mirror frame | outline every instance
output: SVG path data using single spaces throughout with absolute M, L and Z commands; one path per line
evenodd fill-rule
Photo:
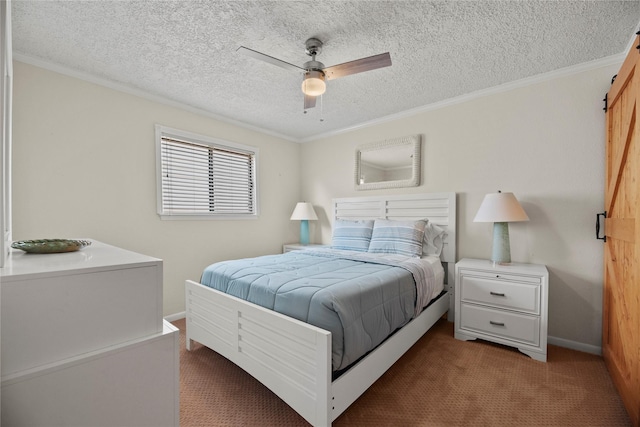
M 362 144 L 357 147 L 355 155 L 355 190 L 368 190 L 394 188 L 413 187 L 420 185 L 421 167 L 421 139 L 420 135 L 412 135 L 375 142 Z M 366 183 L 360 184 L 361 168 L 361 159 L 362 153 L 381 149 L 385 149 L 408 144 L 412 145 L 413 151 L 412 174 L 411 178 L 403 180 L 385 181 Z

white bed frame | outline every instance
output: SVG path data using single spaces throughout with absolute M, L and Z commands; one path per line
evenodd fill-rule
M 186 281 L 187 350 L 191 350 L 192 340 L 199 342 L 232 361 L 270 389 L 311 424 L 315 426 L 328 426 L 383 374 L 439 319 L 449 310 L 449 319 L 453 318 L 454 271 L 456 251 L 456 193 L 425 193 L 421 194 L 333 199 L 333 219 L 346 218 L 428 219 L 448 231 L 441 257 L 446 267 L 445 285 L 448 295 L 444 295 L 377 348 L 332 382 L 331 355 L 331 334 L 327 331 L 223 293 L 192 281 Z

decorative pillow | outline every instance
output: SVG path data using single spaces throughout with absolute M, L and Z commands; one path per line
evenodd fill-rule
M 424 235 L 423 250 L 423 255 L 427 255 L 440 256 L 443 248 L 444 242 L 444 238 L 446 234 L 445 230 L 429 221 L 426 226 Z
M 411 221 L 401 221 L 380 219 L 375 221 L 371 240 L 368 251 L 372 253 L 389 253 L 403 255 L 413 257 L 421 257 L 423 248 L 424 233 L 427 222 L 423 220 Z
M 374 224 L 374 220 L 346 220 L 338 219 L 334 224 L 332 243 L 332 248 L 337 249 L 367 252 L 368 250 Z

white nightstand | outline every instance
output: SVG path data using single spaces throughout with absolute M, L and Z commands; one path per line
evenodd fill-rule
M 285 253 L 291 251 L 299 250 L 314 249 L 329 247 L 329 245 L 315 244 L 309 244 L 305 245 L 298 243 L 292 243 L 288 244 L 284 244 L 283 247 L 283 253 Z
M 547 268 L 543 265 L 514 263 L 507 265 L 494 265 L 490 260 L 462 259 L 456 264 L 455 297 L 455 338 L 462 340 L 482 339 L 518 348 L 522 352 L 539 361 L 546 362 L 547 354 L 548 284 L 549 278 Z

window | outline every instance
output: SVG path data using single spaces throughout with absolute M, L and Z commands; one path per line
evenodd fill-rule
M 258 213 L 257 204 L 256 166 L 258 152 L 256 148 L 214 139 L 156 125 L 156 141 L 158 185 L 158 213 L 163 219 L 256 218 Z

